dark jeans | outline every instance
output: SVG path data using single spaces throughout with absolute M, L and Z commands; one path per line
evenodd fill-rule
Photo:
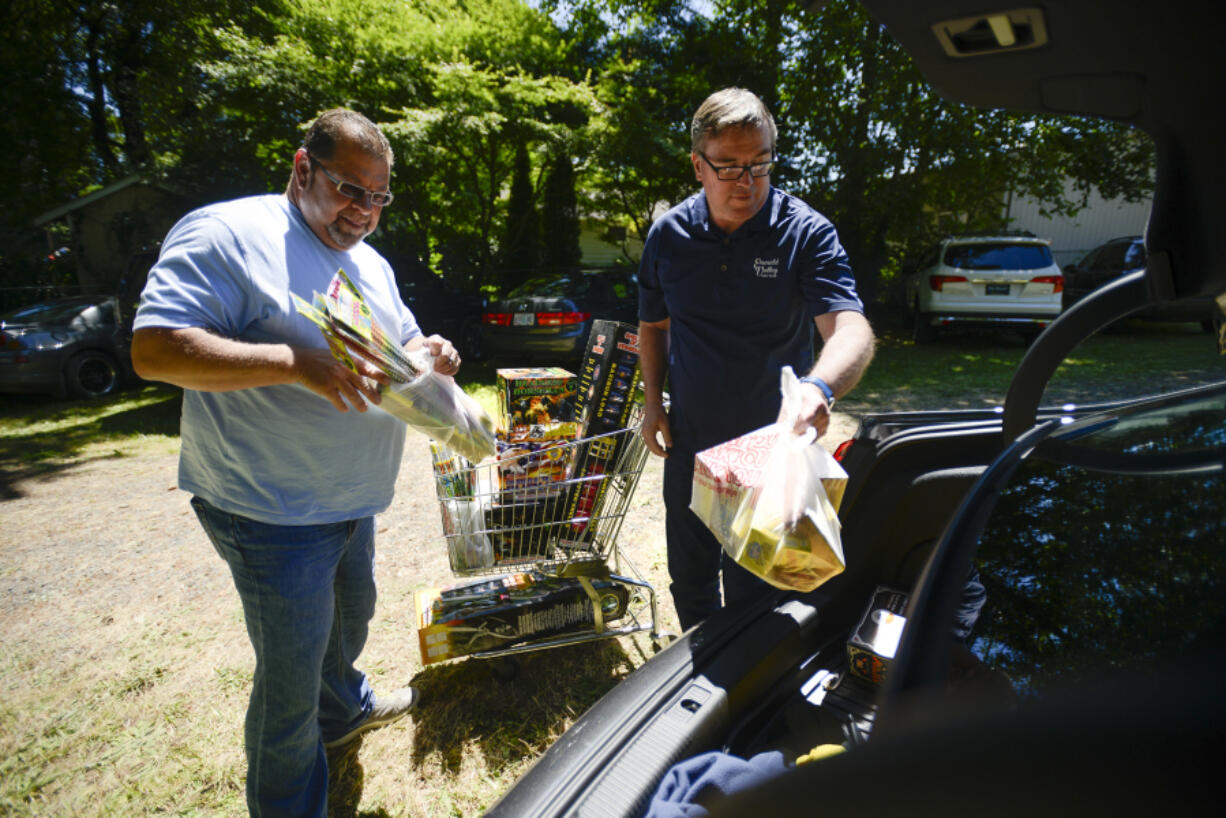
M 722 571 L 724 604 L 731 609 L 752 602 L 771 590 L 771 586 L 740 566 L 725 554 L 719 543 L 704 523 L 689 509 L 692 487 L 694 455 L 674 448 L 665 461 L 663 493 L 666 510 L 666 534 L 670 587 L 681 628 L 687 630 L 721 609 L 720 576 Z
M 373 517 L 324 525 L 292 526 L 266 524 L 219 510 L 197 497 L 191 503 L 214 547 L 228 563 L 243 606 L 248 634 L 257 658 L 245 727 L 245 739 L 248 762 L 247 799 L 251 816 L 325 816 L 328 774 L 323 742 L 340 737 L 366 720 L 375 702 L 366 676 L 352 664 L 364 647 L 375 604 L 374 561 L 374 522 Z

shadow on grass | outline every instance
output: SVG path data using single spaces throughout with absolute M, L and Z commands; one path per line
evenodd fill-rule
M 538 757 L 568 726 L 635 668 L 617 639 L 606 639 L 576 645 L 493 659 L 470 659 L 425 669 L 412 682 L 421 691 L 423 707 L 414 714 L 415 730 L 412 762 L 419 767 L 434 758 L 447 773 L 459 773 L 463 756 L 474 744 L 483 753 L 488 767 L 495 774 L 529 756 Z
M 32 479 L 46 480 L 97 460 L 125 456 L 130 448 L 132 439 L 141 436 L 178 437 L 182 390 L 159 385 L 148 385 L 127 390 L 103 399 L 76 401 L 21 397 L 6 403 L 0 415 L 0 501 L 20 497 L 20 482 Z
M 361 800 L 366 775 L 359 760 L 359 750 L 362 744 L 362 738 L 360 737 L 344 747 L 328 753 L 327 760 L 329 771 L 328 802 L 328 818 L 390 818 L 390 814 L 383 808 L 359 811 L 358 806 Z

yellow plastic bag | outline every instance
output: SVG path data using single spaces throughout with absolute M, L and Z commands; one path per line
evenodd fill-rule
M 846 485 L 847 473 L 817 441 L 815 429 L 797 437 L 792 431 L 799 401 L 799 382 L 789 366 L 780 373 L 784 411 L 779 422 L 706 450 L 696 456 L 690 509 L 708 526 L 727 553 L 739 564 L 774 586 L 784 589 L 810 591 L 845 568 L 837 510 Z

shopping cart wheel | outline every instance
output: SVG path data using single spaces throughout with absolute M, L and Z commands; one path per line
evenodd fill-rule
M 501 683 L 507 683 L 512 681 L 519 675 L 521 664 L 517 657 L 509 656 L 511 657 L 500 657 L 490 660 L 490 673 L 495 680 Z
M 677 638 L 675 634 L 663 632 L 651 638 L 653 653 L 658 653 L 662 650 L 667 647 Z

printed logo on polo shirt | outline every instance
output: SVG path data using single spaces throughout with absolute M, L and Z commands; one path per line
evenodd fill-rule
M 771 259 L 754 258 L 754 272 L 756 277 L 763 278 L 775 278 L 778 276 L 779 262 L 779 257 Z

